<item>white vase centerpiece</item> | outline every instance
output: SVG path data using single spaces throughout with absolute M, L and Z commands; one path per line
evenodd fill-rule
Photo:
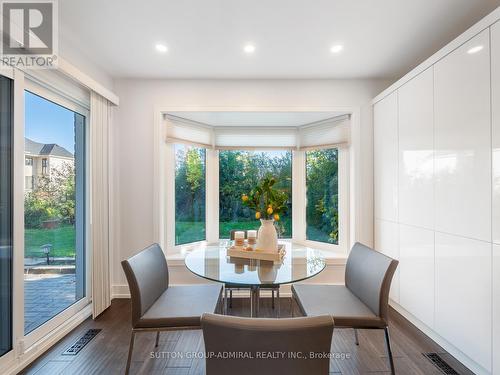
M 288 195 L 285 189 L 281 189 L 276 187 L 278 180 L 271 175 L 267 175 L 247 194 L 242 194 L 242 201 L 243 205 L 255 211 L 255 218 L 261 221 L 261 225 L 258 231 L 256 249 L 267 252 L 278 252 L 278 234 L 274 222 L 281 220 L 280 216 L 286 212 L 288 201 Z
M 274 219 L 260 219 L 261 225 L 258 231 L 257 241 L 256 248 L 259 250 L 272 252 L 278 250 L 278 237 L 276 229 L 274 225 Z

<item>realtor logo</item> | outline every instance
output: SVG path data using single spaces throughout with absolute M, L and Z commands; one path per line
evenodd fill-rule
M 1 22 L 2 41 L 1 60 L 3 64 L 23 68 L 51 68 L 55 67 L 57 47 L 57 4 L 55 0 L 33 0 L 27 1 L 20 0 L 16 1 L 1 1 L 1 11 L 2 15 Z

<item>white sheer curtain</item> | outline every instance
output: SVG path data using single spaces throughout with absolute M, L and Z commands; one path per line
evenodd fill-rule
M 110 235 L 109 231 L 110 207 L 109 193 L 110 189 L 109 142 L 109 135 L 111 119 L 111 103 L 106 99 L 95 92 L 91 92 L 90 109 L 90 150 L 91 202 L 91 216 L 90 220 L 91 226 L 92 264 L 92 305 L 94 318 L 103 312 L 111 304 L 110 287 Z

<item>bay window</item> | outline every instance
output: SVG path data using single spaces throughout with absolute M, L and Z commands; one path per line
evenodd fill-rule
M 264 176 L 271 175 L 277 179 L 277 188 L 288 194 L 287 210 L 275 224 L 279 237 L 311 245 L 315 244 L 325 249 L 339 248 L 347 252 L 349 196 L 348 182 L 350 117 L 344 115 L 301 126 L 220 126 L 187 119 L 169 113 L 164 115 L 164 124 L 166 132 L 165 218 L 166 222 L 165 240 L 167 249 L 202 241 L 212 243 L 220 239 L 229 238 L 231 229 L 259 229 L 260 223 L 252 210 L 242 204 L 241 196 L 250 192 Z M 212 114 L 206 118 L 218 117 Z

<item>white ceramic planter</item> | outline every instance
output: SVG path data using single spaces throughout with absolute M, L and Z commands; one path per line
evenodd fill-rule
M 257 243 L 256 248 L 260 250 L 269 251 L 278 251 L 278 238 L 276 229 L 274 225 L 274 220 L 270 220 L 260 219 L 261 225 L 258 231 Z

